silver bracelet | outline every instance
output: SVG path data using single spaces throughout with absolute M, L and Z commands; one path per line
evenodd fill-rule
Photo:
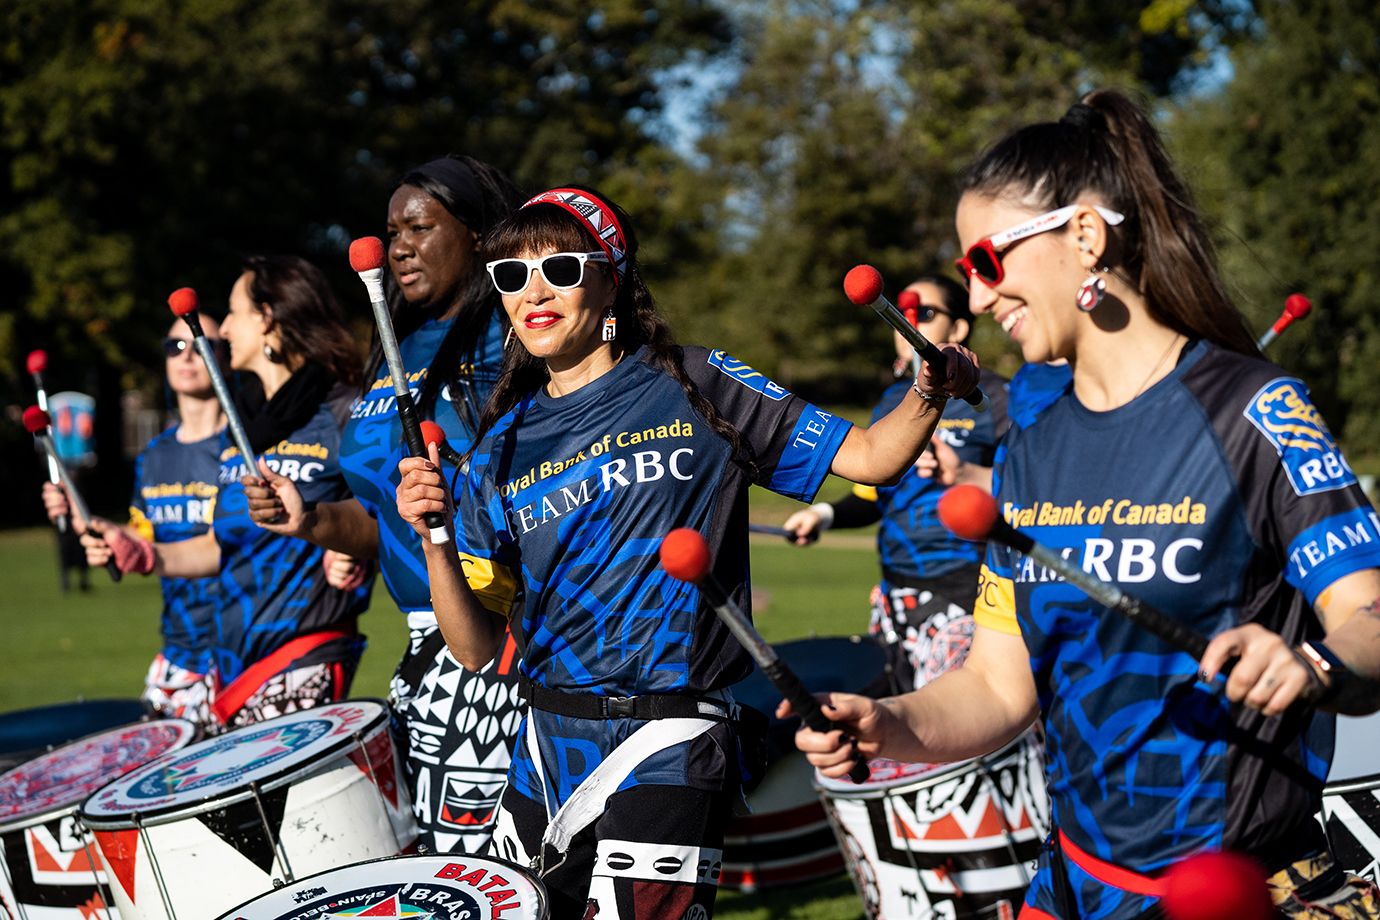
M 949 396 L 945 393 L 931 394 L 921 390 L 918 385 L 918 381 L 912 384 L 912 391 L 923 400 L 933 404 L 942 403 L 946 403 Z

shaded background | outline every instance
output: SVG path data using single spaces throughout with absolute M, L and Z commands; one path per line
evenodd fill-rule
M 349 238 L 381 233 L 388 186 L 408 166 L 448 151 L 471 153 L 508 169 L 526 190 L 572 181 L 598 184 L 636 216 L 652 287 L 683 339 L 725 347 L 817 402 L 870 404 L 889 354 L 888 330 L 840 297 L 841 274 L 859 260 L 878 265 L 897 289 L 913 275 L 946 267 L 954 254 L 954 176 L 980 148 L 1020 122 L 1059 115 L 1084 89 L 1112 84 L 1145 94 L 1215 225 L 1229 282 L 1256 329 L 1269 325 L 1293 288 L 1310 294 L 1317 310 L 1276 345 L 1271 357 L 1304 376 L 1355 466 L 1372 470 L 1380 459 L 1380 410 L 1369 396 L 1380 347 L 1376 310 L 1380 232 L 1375 176 L 1380 162 L 1380 25 L 1373 3 L 1345 0 L 1105 3 L 1094 0 L 820 0 L 581 0 L 394 0 L 386 5 L 352 0 L 9 0 L 0 7 L 0 278 L 0 474 L 18 498 L 0 505 L 0 524 L 39 522 L 40 465 L 16 414 L 34 400 L 23 357 L 36 346 L 50 352 L 49 390 L 79 389 L 97 396 L 100 470 L 87 485 L 95 508 L 119 515 L 129 495 L 127 459 L 147 435 L 126 425 L 124 407 L 160 407 L 165 297 L 176 286 L 197 286 L 204 304 L 222 307 L 245 252 L 296 252 L 328 270 L 364 343 L 370 333 L 364 291 L 345 266 Z M 978 351 L 1009 374 L 1018 362 L 993 323 L 979 323 Z

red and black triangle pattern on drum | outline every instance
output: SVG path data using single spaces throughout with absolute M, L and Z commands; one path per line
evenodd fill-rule
M 290 786 L 286 785 L 269 792 L 260 793 L 258 801 L 262 803 L 262 816 L 254 797 L 223 808 L 197 815 L 197 820 L 214 834 L 240 853 L 266 874 L 272 874 L 276 851 L 279 842 L 287 798 Z M 268 827 L 268 835 L 265 830 L 265 819 Z

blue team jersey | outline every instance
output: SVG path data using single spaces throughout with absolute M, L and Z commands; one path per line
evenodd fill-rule
M 880 487 L 854 486 L 854 494 L 862 499 L 876 501 L 881 518 L 878 531 L 878 548 L 884 580 L 918 580 L 934 578 L 981 561 L 982 545 L 957 538 L 940 524 L 936 506 L 946 487 L 910 468 L 895 485 Z M 987 467 L 992 466 L 997 443 L 1006 429 L 1006 381 L 997 375 L 983 371 L 980 383 L 992 406 L 988 412 L 977 412 L 966 400 L 950 399 L 935 432 L 965 462 Z M 872 415 L 873 424 L 897 407 L 911 388 L 911 380 L 902 380 L 887 388 Z
M 694 408 L 677 379 L 648 363 L 645 348 L 575 393 L 556 399 L 541 391 L 526 397 L 480 442 L 465 486 L 457 496 L 457 544 L 469 581 L 486 607 L 508 618 L 524 643 L 521 672 L 537 684 L 567 692 L 606 696 L 713 691 L 747 676 L 751 661 L 714 614 L 702 604 L 698 588 L 672 579 L 658 564 L 660 540 L 674 528 L 691 527 L 705 535 L 718 581 L 743 610 L 749 611 L 746 495 L 751 482 L 807 502 L 817 491 L 851 425 L 789 394 L 763 375 L 721 352 L 687 346 L 680 361 L 687 375 L 724 421 L 742 433 L 743 451 L 739 456 Z M 639 723 L 635 720 L 585 721 L 534 710 L 549 785 L 544 791 L 522 746 L 515 752 L 510 781 L 521 794 L 558 803 Z M 686 744 L 643 763 L 629 782 L 713 784 L 691 764 Z
M 367 393 L 353 403 L 341 440 L 340 463 L 350 490 L 369 514 L 379 521 L 379 568 L 392 597 L 402 611 L 431 610 L 430 589 L 420 541 L 416 533 L 396 513 L 396 488 L 399 482 L 398 463 L 408 454 L 396 408 L 393 384 L 385 363 Z M 492 390 L 502 358 L 503 334 L 495 314 L 468 365 L 460 370 L 463 385 L 460 393 L 443 386 L 433 409 L 424 416 L 437 422 L 447 434 L 447 442 L 461 455 L 468 449 L 472 439 L 471 425 Z M 409 387 L 415 401 L 419 395 L 430 366 L 453 322 L 428 321 L 400 342 L 402 364 L 409 369 Z M 443 462 L 445 479 L 452 482 L 454 468 Z
M 1208 636 L 1251 620 L 1281 635 L 1292 646 L 1323 631 L 1310 605 L 1329 584 L 1351 572 L 1380 565 L 1380 524 L 1302 384 L 1268 363 L 1199 343 L 1190 347 L 1170 375 L 1122 408 L 1093 413 L 1068 391 L 1026 426 L 1015 424 L 1007 437 L 997 501 L 1006 520 L 1093 573 Z M 1056 824 L 1082 851 L 1135 871 L 1149 874 L 1198 849 L 1226 847 L 1252 853 L 1268 865 L 1322 843 L 1314 818 L 1331 755 L 1333 717 L 1316 713 L 1270 718 L 1231 703 L 1196 680 L 1197 661 L 1099 605 L 1026 557 L 991 544 L 974 613 L 979 625 L 1021 635 L 1029 651 L 1046 732 L 1048 785 Z M 1108 903 L 1104 894 L 1096 905 L 1082 904 L 1084 916 L 1131 917 L 1145 908 L 1144 899 L 1130 894 Z
M 134 488 L 129 509 L 130 525 L 146 539 L 160 543 L 174 543 L 204 534 L 210 527 L 217 494 L 217 474 L 219 466 L 220 434 L 190 444 L 177 441 L 177 425 L 153 438 L 136 460 Z M 205 671 L 209 632 L 214 618 L 218 580 L 215 576 L 202 578 L 161 578 L 163 605 L 161 624 L 164 657 L 176 666 L 200 673 Z
M 1028 363 L 1022 366 L 1011 379 L 1008 386 L 1007 412 L 1012 422 L 1023 427 L 1029 427 L 1039 412 L 1059 399 L 1072 385 L 1072 368 L 1067 364 Z
M 303 540 L 278 535 L 255 525 L 249 517 L 244 489 L 240 482 L 246 471 L 242 458 L 226 434 L 222 436 L 218 480 L 220 489 L 212 522 L 221 553 L 220 596 L 216 617 L 213 659 L 223 684 L 234 680 L 248 666 L 300 635 L 332 628 L 352 629 L 355 618 L 367 608 L 371 581 L 355 592 L 344 592 L 327 585 L 322 567 L 323 549 Z M 293 481 L 306 502 L 331 502 L 349 497 L 339 463 L 339 423 L 329 403 L 323 404 L 310 421 L 261 454 L 272 470 Z

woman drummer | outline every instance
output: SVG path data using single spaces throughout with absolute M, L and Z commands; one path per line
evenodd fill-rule
M 341 462 L 352 496 L 305 511 L 293 483 L 270 475 L 268 487 L 249 487 L 251 515 L 260 526 L 362 558 L 378 557 L 385 585 L 408 622 L 410 641 L 394 676 L 392 699 L 406 753 L 404 760 L 421 843 L 433 852 L 482 853 L 488 846 L 520 716 L 513 640 L 478 674 L 467 673 L 447 651 L 433 612 L 421 544 L 409 525 L 396 515 L 397 462 L 407 452 L 387 367 L 376 340 L 363 393 L 354 402 L 342 437 Z M 447 156 L 410 169 L 395 185 L 387 211 L 388 269 L 384 282 L 403 363 L 411 378 L 420 417 L 440 423 L 452 452 L 469 448 L 482 407 L 497 379 L 503 351 L 499 299 L 477 253 L 478 242 L 519 203 L 515 186 L 499 169 L 467 156 Z
M 451 651 L 469 669 L 483 668 L 498 651 L 508 624 L 526 641 L 521 669 L 530 710 L 510 772 L 495 839 L 497 855 L 538 865 L 552 894 L 556 917 L 668 916 L 711 914 L 725 819 L 741 778 L 731 699 L 724 689 L 749 673 L 750 660 L 690 587 L 671 579 L 657 564 L 659 540 L 674 527 L 693 527 L 704 533 L 716 557 L 715 574 L 741 606 L 747 607 L 746 493 L 751 482 L 808 502 L 830 470 L 860 482 L 886 482 L 907 469 L 933 432 L 948 394 L 972 388 L 977 369 L 955 348 L 947 380 L 923 376 L 894 412 L 865 432 L 811 405 L 721 351 L 675 345 L 640 274 L 636 240 L 626 215 L 594 190 L 564 187 L 537 195 L 487 236 L 482 247 L 512 335 L 499 383 L 485 410 L 467 478 L 448 485 L 431 460 L 404 459 L 397 509 L 421 534 L 424 512 L 450 512 L 447 496 L 456 495 L 456 547 L 424 545 L 436 614 Z
M 203 535 L 210 529 L 217 488 L 217 475 L 224 416 L 212 388 L 210 373 L 194 348 L 185 323 L 178 318 L 163 340 L 166 385 L 175 405 L 177 422 L 152 439 L 136 459 L 128 527 L 146 540 L 171 543 Z M 209 668 L 209 641 L 215 618 L 216 577 L 160 579 L 163 604 L 160 626 L 163 646 L 148 668 L 141 700 L 158 715 L 188 719 L 204 726 L 212 724 L 206 675 Z M 72 514 L 65 493 L 59 486 L 45 483 L 43 495 L 49 519 Z M 203 314 L 201 322 L 215 353 L 223 358 L 225 350 L 217 320 Z M 77 528 L 84 529 L 85 522 L 76 521 Z
M 1224 293 L 1206 232 L 1145 113 L 1119 93 L 1098 90 L 1058 121 L 1026 126 L 987 151 L 967 173 L 956 218 L 973 313 L 991 313 L 1031 363 L 1066 358 L 1073 369 L 1073 387 L 1036 416 L 1016 419 L 996 468 L 997 502 L 1012 523 L 1089 571 L 1214 638 L 1200 662 L 1096 604 L 1081 592 L 1010 550 L 990 544 L 980 583 L 975 640 L 965 666 L 910 694 L 877 702 L 833 693 L 829 713 L 855 735 L 861 753 L 914 761 L 952 761 L 993 750 L 1042 718 L 1055 831 L 1025 903 L 1028 916 L 1131 918 L 1157 906 L 1158 873 L 1196 851 L 1228 847 L 1253 855 L 1270 872 L 1273 901 L 1289 916 L 1376 916 L 1375 891 L 1337 870 L 1315 818 L 1332 749 L 1333 717 L 1312 707 L 1360 714 L 1380 706 L 1380 535 L 1375 516 L 1301 382 L 1261 359 L 1240 315 Z M 828 776 L 843 775 L 857 755 L 838 735 L 802 731 L 796 742 Z M 1212 683 L 1233 660 L 1223 695 Z
M 117 530 L 83 536 L 91 565 L 103 565 L 112 554 L 123 570 L 186 578 L 218 575 L 217 606 L 209 653 L 213 698 L 210 706 L 217 728 L 235 727 L 344 697 L 364 646 L 355 622 L 367 606 L 371 581 L 351 592 L 329 585 L 321 549 L 305 541 L 268 532 L 251 523 L 243 480 L 257 481 L 223 432 L 212 530 L 203 535 L 175 543 L 148 543 Z M 359 383 L 360 369 L 352 340 L 324 276 L 308 262 L 291 256 L 253 256 L 244 260 L 220 329 L 230 348 L 230 367 L 253 375 L 262 386 L 240 394 L 239 406 L 252 449 L 259 455 L 260 468 L 294 480 L 307 501 L 332 501 L 347 493 L 338 458 L 340 427 Z

